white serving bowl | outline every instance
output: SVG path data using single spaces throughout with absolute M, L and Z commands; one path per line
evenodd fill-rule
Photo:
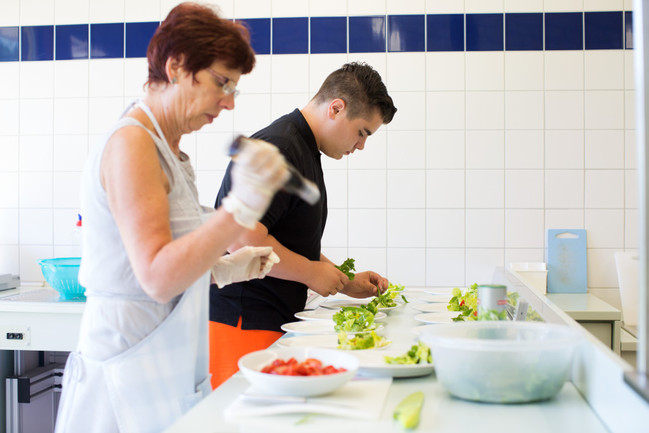
M 437 325 L 422 332 L 419 338 L 431 347 L 437 379 L 454 396 L 468 400 L 497 403 L 519 403 L 549 399 L 558 393 L 569 376 L 574 349 L 581 339 L 581 332 L 568 326 L 535 322 L 497 321 L 478 321 Z
M 311 347 L 291 347 L 289 348 L 274 348 L 252 352 L 240 358 L 238 362 L 239 368 L 250 383 L 260 391 L 276 395 L 287 395 L 309 397 L 327 394 L 333 392 L 354 377 L 359 367 L 359 360 L 354 356 L 343 351 Z M 262 373 L 260 370 L 278 358 L 286 361 L 292 357 L 300 363 L 308 358 L 314 358 L 320 360 L 324 366 L 331 365 L 337 368 L 344 367 L 347 371 L 338 373 L 316 376 L 291 376 Z

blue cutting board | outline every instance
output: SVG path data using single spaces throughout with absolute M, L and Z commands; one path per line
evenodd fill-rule
M 547 229 L 547 255 L 546 260 L 548 273 L 547 288 L 548 293 L 587 293 L 587 241 L 585 229 Z

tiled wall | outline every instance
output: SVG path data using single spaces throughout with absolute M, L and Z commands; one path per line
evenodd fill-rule
M 547 228 L 587 228 L 590 290 L 619 306 L 613 252 L 636 248 L 636 190 L 631 0 L 217 0 L 224 16 L 248 22 L 259 61 L 253 73 L 242 78 L 235 111 L 222 114 L 213 124 L 183 139 L 181 146 L 194 159 L 202 203 L 212 205 L 226 164 L 224 147 L 235 133 L 251 133 L 293 108 L 304 106 L 328 73 L 348 61 L 367 61 L 381 73 L 399 110 L 393 122 L 368 140 L 366 149 L 340 161 L 324 159 L 330 207 L 324 250 L 334 261 L 354 256 L 359 269 L 375 269 L 397 283 L 421 286 L 465 285 L 490 281 L 493 268 L 514 261 L 544 261 Z M 0 272 L 18 272 L 24 280 L 42 280 L 36 259 L 80 253 L 74 227 L 79 209 L 78 181 L 88 151 L 130 100 L 141 95 L 146 73 L 145 46 L 157 23 L 177 1 L 167 0 L 1 0 L 0 15 Z

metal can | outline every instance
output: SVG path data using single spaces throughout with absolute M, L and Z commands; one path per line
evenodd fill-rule
M 505 307 L 507 303 L 507 289 L 505 285 L 479 285 L 477 289 L 477 297 L 478 315 L 483 311 L 487 311 L 494 310 L 500 313 L 505 310 Z

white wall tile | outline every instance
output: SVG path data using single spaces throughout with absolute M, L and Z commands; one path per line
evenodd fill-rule
M 585 11 L 618 11 L 623 10 L 624 6 L 624 0 L 584 0 L 584 4 L 583 6 Z
M 548 129 L 580 129 L 584 127 L 584 93 L 581 91 L 545 91 L 545 127 Z
M 619 193 L 624 189 L 624 170 L 585 170 L 585 208 L 624 208 L 624 195 Z
M 196 134 L 196 162 L 198 170 L 220 170 L 225 171 L 230 161 L 228 154 L 228 149 L 234 137 L 232 133 L 205 133 L 203 134 Z
M 624 128 L 624 91 L 585 91 L 585 125 L 587 129 L 619 129 Z
M 504 0 L 504 6 L 505 12 L 511 13 L 512 12 L 537 12 L 543 10 L 543 0 Z
M 235 18 L 266 18 L 272 16 L 271 11 L 272 2 L 265 0 L 237 0 L 234 5 Z
M 625 202 L 624 204 L 626 209 L 636 209 L 638 206 L 638 189 L 637 170 L 625 170 Z
M 636 136 L 635 131 L 626 130 L 624 133 L 625 135 L 625 167 L 629 169 L 635 169 L 639 166 L 637 164 L 636 151 L 637 145 L 636 140 Z
M 4 0 L 0 6 L 0 26 L 16 26 L 20 21 L 20 0 Z
M 422 92 L 390 92 L 394 104 L 398 110 L 391 123 L 386 126 L 390 130 L 423 130 L 427 128 L 426 117 L 426 95 Z
M 0 100 L 4 105 L 6 99 L 14 99 L 19 97 L 20 85 L 20 62 L 0 62 L 0 76 L 4 78 L 0 82 Z
M 90 23 L 104 23 L 123 22 L 125 18 L 125 2 L 120 1 L 110 2 L 103 0 L 89 0 L 89 19 Z
M 384 15 L 386 12 L 386 5 L 384 1 L 378 2 L 374 0 L 356 0 L 352 1 L 348 1 L 348 12 L 349 16 L 354 16 L 358 15 L 362 16 L 367 15 Z
M 54 98 L 54 134 L 88 134 L 88 98 Z
M 347 232 L 348 223 L 347 218 L 347 209 L 334 209 L 330 206 L 327 218 L 327 221 L 324 233 L 322 239 L 322 246 L 331 247 L 347 247 L 348 243 Z
M 543 52 L 525 51 L 505 51 L 504 81 L 505 89 L 510 90 L 542 90 L 544 86 L 544 59 Z M 520 0 L 515 0 L 517 4 Z
M 502 131 L 466 131 L 466 169 L 504 168 L 504 132 Z
M 608 130 L 588 131 L 585 131 L 585 168 L 590 169 L 619 169 L 624 168 L 624 131 L 620 130 Z
M 507 130 L 505 133 L 505 167 L 509 169 L 540 169 L 544 168 L 544 154 L 543 131 L 529 131 Z
M 21 209 L 30 208 L 37 208 L 48 209 L 52 207 L 53 203 L 52 176 L 52 172 L 20 172 L 20 179 L 19 189 L 20 205 Z
M 443 1 L 435 0 L 426 0 L 426 12 L 430 14 L 437 13 L 435 14 L 444 13 L 464 13 L 464 6 L 465 0 L 447 0 Z
M 49 98 L 47 99 L 21 99 L 20 104 L 20 135 L 33 135 L 52 134 L 53 130 L 53 99 Z
M 504 262 L 504 250 L 492 248 L 480 249 L 467 249 L 466 254 L 466 285 L 470 285 L 476 283 L 483 284 L 492 282 L 494 277 L 494 269 Z
M 585 63 L 584 69 L 585 73 L 585 89 L 596 90 L 618 90 L 624 88 L 624 74 L 625 70 L 624 55 L 624 51 L 620 50 L 586 50 L 584 59 Z
M 426 168 L 426 150 L 425 131 L 388 131 L 387 135 L 388 139 L 387 152 L 387 169 L 422 169 Z
M 426 166 L 429 170 L 433 168 L 440 169 L 447 168 L 452 169 L 465 168 L 465 132 L 461 130 L 454 131 L 426 131 Z
M 433 130 L 445 129 L 464 130 L 466 121 L 465 102 L 465 96 L 464 92 L 426 92 L 426 127 Z M 395 116 L 395 118 L 401 117 L 399 111 Z
M 69 208 L 80 209 L 80 193 L 82 172 L 55 172 L 53 175 L 53 206 L 56 208 Z
M 387 209 L 387 247 L 404 247 L 408 248 L 421 247 L 426 247 L 426 241 L 425 237 L 426 229 L 426 211 L 423 209 Z
M 544 0 L 544 10 L 548 12 L 572 12 L 582 10 L 583 6 L 583 0 Z
M 387 251 L 383 248 L 364 248 L 350 247 L 347 254 L 342 258 L 351 257 L 356 258 L 355 266 L 357 270 L 365 271 L 366 270 L 372 270 L 387 278 Z
M 22 136 L 20 142 L 20 171 L 52 171 L 52 141 L 50 136 Z
M 387 141 L 388 131 L 384 128 L 380 128 L 366 141 L 364 149 L 361 151 L 355 151 L 353 155 L 342 159 L 348 162 L 348 167 L 351 169 L 385 169 L 387 166 Z M 331 160 L 331 158 L 324 158 L 327 160 Z
M 536 263 L 545 262 L 545 252 L 543 248 L 530 249 L 522 248 L 509 248 L 505 250 L 505 255 L 504 264 L 508 267 L 510 263 Z
M 326 156 L 321 154 L 321 165 L 324 170 L 345 170 L 351 167 L 349 163 L 350 159 L 349 157 L 345 157 L 338 160 Z M 352 161 L 359 156 L 351 158 Z M 357 155 L 363 155 L 362 154 Z
M 43 282 L 44 278 L 42 274 L 40 266 L 38 264 L 38 260 L 55 257 L 52 245 L 23 245 L 20 246 L 19 252 L 20 270 L 21 281 L 26 282 Z
M 580 170 L 546 170 L 545 175 L 545 205 L 546 209 L 579 209 L 584 207 L 584 171 Z
M 324 176 L 327 193 L 327 203 L 329 209 L 347 209 L 348 205 L 348 172 L 341 170 L 324 170 Z
M 587 269 L 588 287 L 617 287 L 618 285 L 617 275 L 615 261 L 614 257 L 615 249 L 588 249 L 587 254 Z
M 584 168 L 585 153 L 584 134 L 584 130 L 545 130 L 545 165 L 547 169 L 575 169 Z
M 146 58 L 124 58 L 124 70 L 123 74 L 124 84 L 124 89 L 123 96 L 129 101 L 138 98 L 142 98 L 144 95 L 144 85 L 148 78 L 148 67 Z
M 215 201 L 223 179 L 224 171 L 216 170 L 211 170 L 209 171 L 200 171 L 196 173 L 197 188 L 199 197 L 199 201 L 201 205 L 209 207 L 214 207 Z
M 505 248 L 544 248 L 544 213 L 542 209 L 507 209 L 505 212 Z
M 347 0 L 331 0 L 324 2 L 320 0 L 309 0 L 309 12 L 310 16 L 347 16 Z
M 465 250 L 458 248 L 452 249 L 426 249 L 426 285 L 429 287 L 461 287 L 465 286 Z
M 466 92 L 466 126 L 467 130 L 503 129 L 504 125 L 504 92 Z
M 19 172 L 0 172 L 0 208 L 17 208 L 19 205 Z
M 274 120 L 271 116 L 271 94 L 242 94 L 237 98 L 235 110 L 232 111 L 235 131 L 257 131 L 269 125 Z
M 88 76 L 86 80 L 88 87 L 87 93 L 91 97 L 103 97 L 105 96 L 122 97 L 124 93 L 124 59 L 94 59 L 88 62 Z
M 635 63 L 633 50 L 624 50 L 624 88 L 629 89 L 635 89 L 635 72 L 634 63 Z
M 0 136 L 0 154 L 4 156 L 0 160 L 0 172 L 11 171 L 17 171 L 19 168 L 19 138 L 16 134 L 15 136 Z
M 273 0 L 271 3 L 271 13 L 273 17 L 303 17 L 309 15 L 309 2 L 301 0 Z
M 548 209 L 545 213 L 545 225 L 546 233 L 548 229 L 580 229 L 585 227 L 584 218 L 584 209 L 571 209 L 567 210 L 565 209 L 560 210 Z
M 181 137 L 179 144 L 179 149 L 183 152 L 189 157 L 192 168 L 196 171 L 197 169 L 197 165 L 196 156 L 197 152 L 196 147 L 196 143 L 197 133 L 190 133 L 192 134 L 187 134 Z M 222 152 L 226 153 L 225 147 Z
M 502 208 L 504 205 L 504 172 L 501 170 L 467 170 L 466 175 L 466 205 L 467 209 L 481 208 L 485 209 Z
M 465 56 L 464 52 L 429 52 L 425 54 L 426 58 L 426 90 L 431 91 L 463 91 L 465 88 Z
M 47 25 L 52 25 L 54 18 L 54 14 L 55 2 L 38 0 L 20 0 L 20 26 Z
M 124 98 L 120 97 L 102 97 L 100 98 L 90 98 L 88 102 L 88 131 L 92 134 L 104 134 L 118 121 L 121 114 L 125 110 Z
M 508 129 L 537 130 L 543 128 L 544 102 L 544 97 L 543 92 L 537 91 L 517 91 L 515 92 L 507 92 L 505 98 L 505 127 Z
M 587 233 L 588 248 L 624 248 L 624 211 L 621 209 L 617 210 L 603 209 L 585 209 L 585 226 Z
M 430 248 L 463 248 L 465 241 L 465 209 L 428 209 L 426 213 L 426 246 Z
M 469 91 L 493 91 L 504 90 L 504 52 L 466 52 L 466 89 Z
M 504 8 L 504 0 L 465 0 L 465 9 L 466 13 L 489 13 L 502 12 Z
M 584 56 L 583 51 L 564 51 L 559 50 L 555 51 L 545 51 L 545 90 L 582 90 L 584 87 Z
M 386 204 L 387 178 L 387 174 L 385 170 L 350 170 L 348 173 L 349 205 L 350 209 L 357 208 L 385 208 Z
M 625 248 L 638 248 L 638 211 L 634 209 L 630 209 L 625 211 Z
M 504 219 L 505 215 L 503 209 L 467 209 L 466 214 L 466 248 L 500 248 L 504 247 L 504 229 L 505 223 Z
M 55 171 L 80 171 L 83 169 L 88 152 L 88 135 L 56 135 L 53 137 L 52 168 Z
M 425 248 L 388 248 L 387 253 L 387 257 L 388 269 L 387 278 L 397 284 L 401 284 L 407 286 L 425 286 L 426 273 Z
M 348 214 L 349 216 L 349 226 L 348 230 L 349 242 L 349 247 L 386 247 L 386 238 L 387 234 L 386 225 L 386 213 L 385 209 L 350 209 Z
M 136 22 L 159 21 L 163 19 L 160 14 L 161 9 L 160 4 L 160 0 L 139 0 L 136 2 L 125 2 L 124 15 L 126 22 Z
M 13 100 L 3 100 L 0 104 L 0 135 L 18 135 L 20 131 L 20 107 L 21 103 L 19 99 L 15 99 Z
M 54 62 L 50 61 L 32 61 L 20 62 L 20 97 L 24 99 L 31 98 L 38 98 L 40 99 L 54 96 Z
M 387 71 L 385 83 L 390 92 L 411 91 L 423 92 L 426 88 L 426 57 L 425 53 L 400 52 L 390 53 L 390 55 L 387 59 Z
M 69 61 L 60 61 L 54 62 L 54 96 L 59 98 L 88 97 L 89 63 L 87 60 L 71 60 Z
M 88 24 L 89 8 L 89 0 L 54 0 L 54 24 Z
M 52 222 L 52 209 L 20 209 L 20 241 L 22 245 L 52 245 L 53 241 Z
M 276 94 L 271 96 L 271 119 L 276 119 L 292 111 L 297 108 L 302 108 L 308 101 L 308 93 L 283 93 L 281 94 Z
M 464 170 L 427 170 L 426 181 L 426 206 L 429 208 L 465 208 L 465 174 Z
M 271 64 L 271 89 L 273 93 L 308 93 L 309 89 L 308 76 L 307 72 L 309 63 L 307 55 L 277 55 L 272 57 Z
M 403 2 L 402 0 L 386 0 L 386 13 L 390 15 L 417 14 L 424 14 L 426 10 L 426 0 L 411 0 L 407 2 Z
M 347 61 L 347 54 L 337 54 L 321 54 L 309 56 L 309 98 L 313 97 L 317 92 L 329 74 L 342 67 Z M 329 2 L 323 2 L 324 5 Z M 260 55 L 256 57 L 259 59 Z
M 78 210 L 74 209 L 54 209 L 53 216 L 53 243 L 58 246 L 65 245 L 80 245 L 82 233 L 83 229 L 79 229 L 76 225 L 78 218 Z
M 635 109 L 635 90 L 629 90 L 624 92 L 624 114 L 623 112 L 624 120 L 624 127 L 627 129 L 635 129 L 636 116 Z
M 395 208 L 425 208 L 426 174 L 425 170 L 388 170 L 387 195 L 387 207 L 392 209 Z
M 13 244 L 19 244 L 19 213 L 18 209 L 0 209 L 0 220 L 3 224 L 0 224 L 0 245 Z M 4 273 L 3 272 L 0 268 L 0 273 Z
M 505 208 L 530 209 L 542 209 L 544 205 L 544 174 L 542 170 L 507 170 L 505 176 Z

